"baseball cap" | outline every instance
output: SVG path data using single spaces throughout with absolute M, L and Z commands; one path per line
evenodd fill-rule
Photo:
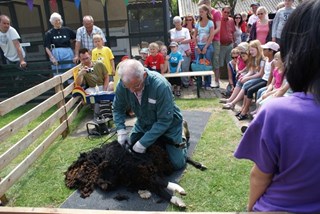
M 251 7 L 255 6 L 259 7 L 260 5 L 260 3 L 256 2 L 253 3 L 249 6 Z
M 148 54 L 149 50 L 148 52 L 148 48 L 142 48 L 140 51 L 140 53 L 144 54 Z
M 278 51 L 280 47 L 276 42 L 275 42 L 269 41 L 271 42 L 267 42 L 266 44 L 260 46 L 264 49 L 271 49 L 275 51 Z
M 171 47 L 176 46 L 178 46 L 178 43 L 176 42 L 171 42 L 169 46 Z

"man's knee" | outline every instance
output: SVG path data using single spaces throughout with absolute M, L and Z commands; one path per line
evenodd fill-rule
M 167 145 L 166 148 L 169 155 L 170 160 L 174 168 L 174 169 L 178 170 L 184 168 L 186 164 L 187 152 L 187 148 L 182 148 L 184 149 L 178 148 L 174 147 L 176 146 L 171 145 Z

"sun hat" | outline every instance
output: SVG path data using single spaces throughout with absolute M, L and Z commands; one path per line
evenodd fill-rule
M 171 42 L 169 46 L 170 47 L 178 46 L 178 43 L 176 42 Z
M 246 42 L 242 42 L 240 43 L 239 43 L 237 47 L 241 52 L 245 52 L 248 51 L 249 47 L 249 44 Z
M 249 6 L 251 7 L 255 6 L 259 7 L 260 5 L 260 3 L 256 2 L 253 3 Z
M 270 42 L 268 42 L 265 44 L 260 46 L 264 49 L 271 49 L 275 51 L 278 51 L 280 47 L 276 42 L 268 41 Z
M 140 51 L 140 53 L 144 54 L 148 54 L 149 53 L 148 48 L 142 48 Z

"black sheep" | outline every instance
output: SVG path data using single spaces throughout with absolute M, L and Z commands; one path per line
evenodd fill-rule
M 80 154 L 80 157 L 67 169 L 65 180 L 67 187 L 75 189 L 79 189 L 82 197 L 84 198 L 89 196 L 97 186 L 106 191 L 111 190 L 121 185 L 136 190 L 148 190 L 155 193 L 164 199 L 180 207 L 185 207 L 185 205 L 181 199 L 175 196 L 172 196 L 166 189 L 185 195 L 184 189 L 177 184 L 166 181 L 163 177 L 169 175 L 174 171 L 164 147 L 165 143 L 158 140 L 156 143 L 149 147 L 146 153 L 142 154 L 138 154 L 131 152 L 124 148 L 116 141 L 104 145 L 100 148 L 95 148 L 89 152 Z

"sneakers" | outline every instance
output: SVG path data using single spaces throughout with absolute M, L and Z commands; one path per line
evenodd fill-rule
M 219 81 L 212 81 L 211 85 L 210 86 L 210 87 L 215 88 L 220 88 Z

